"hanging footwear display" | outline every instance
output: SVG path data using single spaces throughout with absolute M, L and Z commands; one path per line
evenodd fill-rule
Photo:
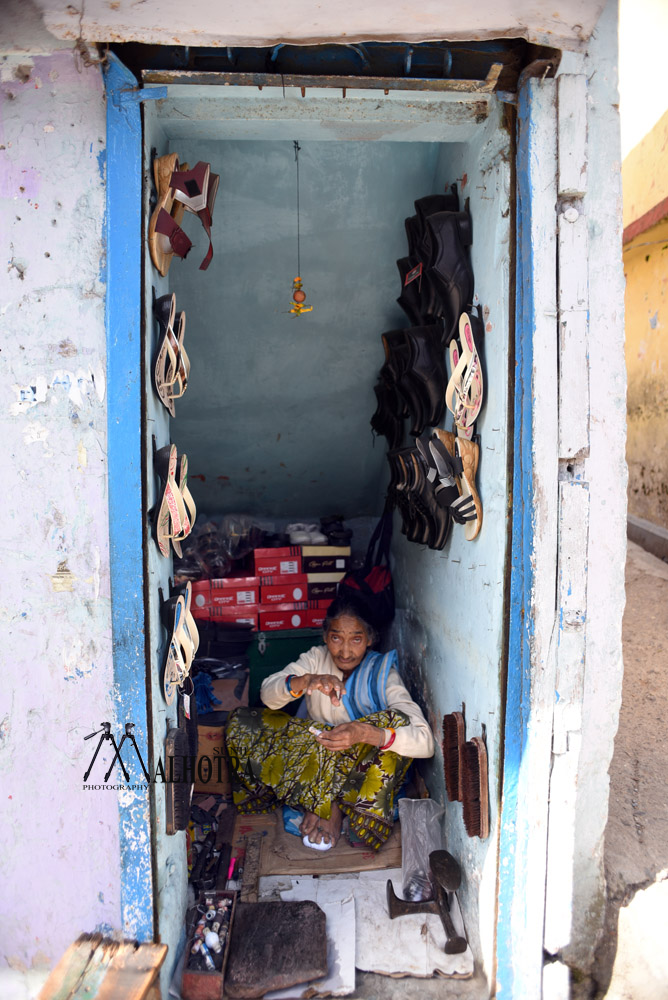
M 177 153 L 170 153 L 155 159 L 153 167 L 157 197 L 156 206 L 149 221 L 148 240 L 149 250 L 153 264 L 162 276 L 166 276 L 174 255 L 185 259 L 192 246 L 192 242 L 180 225 L 184 212 L 188 211 L 198 216 L 209 240 L 209 248 L 200 266 L 200 270 L 207 270 L 213 255 L 211 233 L 213 210 L 220 177 L 211 171 L 210 164 L 200 161 L 190 170 L 186 164 L 180 166 Z
M 479 443 L 475 439 L 475 424 L 484 403 L 482 366 L 479 351 L 483 328 L 480 318 L 473 314 L 474 278 L 467 250 L 472 242 L 472 227 L 468 207 L 461 212 L 455 185 L 448 194 L 428 195 L 415 201 L 415 215 L 405 220 L 409 256 L 396 261 L 402 285 L 398 302 L 413 325 L 381 334 L 385 357 L 375 389 L 377 408 L 371 419 L 372 430 L 387 437 L 390 474 L 388 495 L 401 514 L 402 530 L 408 540 L 437 549 L 444 547 L 452 521 L 463 525 L 467 541 L 476 538 L 482 527 L 482 508 L 475 481 L 479 458 Z M 416 447 L 402 448 L 405 417 L 411 417 L 410 432 Z M 453 414 L 456 434 L 439 429 L 447 408 Z

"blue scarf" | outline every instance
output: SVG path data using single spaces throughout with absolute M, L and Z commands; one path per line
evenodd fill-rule
M 346 682 L 346 691 L 342 698 L 342 702 L 352 721 L 387 708 L 386 687 L 387 678 L 391 669 L 397 666 L 397 654 L 395 649 L 385 654 L 369 652 L 348 678 Z

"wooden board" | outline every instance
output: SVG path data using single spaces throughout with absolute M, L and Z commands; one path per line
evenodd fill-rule
M 225 986 L 225 995 L 235 999 L 260 997 L 270 990 L 285 988 L 325 976 L 328 970 L 325 913 L 313 901 L 267 901 L 254 903 L 237 903 L 232 934 Z
M 50 975 L 39 994 L 38 1000 L 66 1000 L 75 994 L 88 997 L 92 1000 L 150 1000 L 160 968 L 169 949 L 163 944 L 112 941 L 99 934 L 83 934 L 67 950 Z
M 233 840 L 233 852 L 238 853 L 246 848 L 246 838 L 253 834 L 260 834 L 262 838 L 260 876 L 283 874 L 295 875 L 332 874 L 401 867 L 401 843 L 400 824 L 396 823 L 392 834 L 385 845 L 378 852 L 360 847 L 351 847 L 343 836 L 336 847 L 321 853 L 304 846 L 300 838 L 292 834 L 286 833 L 283 827 L 281 810 L 273 813 L 253 816 L 237 816 Z

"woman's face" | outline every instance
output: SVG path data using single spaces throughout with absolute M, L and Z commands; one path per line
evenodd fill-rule
M 352 616 L 342 615 L 333 620 L 325 639 L 327 647 L 337 667 L 345 674 L 350 673 L 363 659 L 369 646 L 369 637 L 365 625 L 358 619 Z

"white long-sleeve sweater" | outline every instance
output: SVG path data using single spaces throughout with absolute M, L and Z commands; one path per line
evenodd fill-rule
M 434 752 L 434 742 L 432 732 L 419 707 L 411 698 L 396 669 L 392 668 L 389 672 L 386 687 L 388 707 L 402 712 L 410 719 L 410 724 L 396 729 L 396 738 L 391 748 L 393 752 L 410 758 L 430 758 Z M 265 679 L 261 687 L 261 699 L 269 709 L 278 710 L 293 700 L 287 689 L 286 680 L 289 675 L 300 676 L 306 674 L 330 674 L 340 679 L 344 676 L 333 660 L 326 646 L 317 646 L 300 655 L 297 660 L 278 672 Z M 305 696 L 308 717 L 333 726 L 351 721 L 345 705 L 334 706 L 327 695 L 318 690 Z

